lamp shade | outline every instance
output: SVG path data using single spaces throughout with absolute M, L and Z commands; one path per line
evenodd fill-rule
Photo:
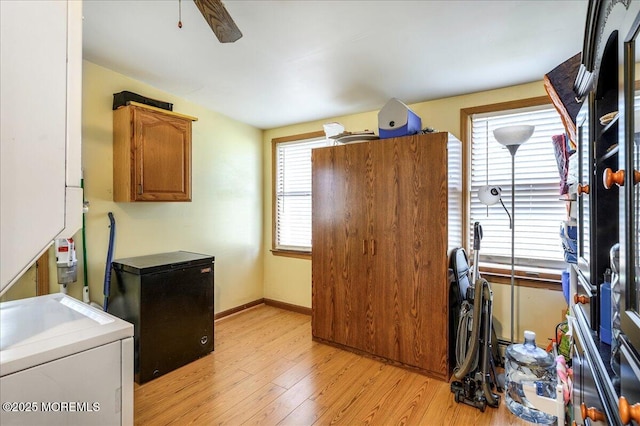
M 495 204 L 499 202 L 501 197 L 501 188 L 496 186 L 484 186 L 478 189 L 478 197 L 481 203 L 490 206 Z
M 496 141 L 505 146 L 520 145 L 527 141 L 533 134 L 535 126 L 529 125 L 514 125 L 512 126 L 507 126 L 495 129 L 493 132 Z

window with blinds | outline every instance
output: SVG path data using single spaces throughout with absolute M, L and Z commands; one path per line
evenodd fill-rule
M 462 164 L 462 143 L 452 135 L 449 135 L 449 140 L 447 145 L 448 171 L 448 247 L 449 251 L 457 247 L 461 247 L 463 242 L 463 218 L 462 220 L 463 204 L 462 177 L 463 173 Z
M 551 105 L 472 115 L 471 164 L 470 238 L 473 239 L 473 223 L 477 221 L 481 223 L 484 235 L 481 243 L 480 258 L 483 262 L 511 265 L 511 234 L 509 218 L 500 203 L 488 207 L 479 202 L 477 190 L 484 185 L 493 185 L 501 187 L 503 201 L 509 212 L 513 211 L 511 204 L 511 153 L 493 138 L 493 130 L 503 126 L 523 124 L 534 125 L 535 130 L 531 138 L 518 149 L 515 158 L 515 264 L 519 266 L 560 269 L 566 267 L 559 232 L 561 222 L 567 217 L 566 202 L 561 201 L 559 173 L 551 137 L 565 133 L 560 117 Z M 470 240 L 469 247 L 473 245 Z
M 274 156 L 275 166 L 275 179 L 274 186 L 275 190 L 274 227 L 274 250 L 311 252 L 311 187 L 311 149 L 319 147 L 327 146 L 327 140 L 323 137 L 302 140 L 276 143 Z

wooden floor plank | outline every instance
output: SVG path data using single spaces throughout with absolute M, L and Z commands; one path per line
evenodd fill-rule
M 252 393 L 242 400 L 242 403 L 237 404 L 230 409 L 224 412 L 224 421 L 220 421 L 215 417 L 205 424 L 210 424 L 214 423 L 222 425 L 228 425 L 232 426 L 244 424 L 250 419 L 264 408 L 269 405 L 287 390 L 272 383 L 266 383 L 263 387 Z
M 333 358 L 340 350 L 328 345 L 315 344 L 307 353 L 299 357 L 295 365 L 273 381 L 275 383 L 288 389 L 292 387 L 303 379 L 311 374 L 323 371 L 323 365 L 333 363 Z
M 261 376 L 255 376 L 249 375 L 249 376 L 225 388 L 223 392 L 216 392 L 208 396 L 204 395 L 202 399 L 198 398 L 193 398 L 185 402 L 190 408 L 182 410 L 182 414 L 172 419 L 171 424 L 179 425 L 190 424 L 199 424 L 208 425 L 214 422 L 219 423 L 225 422 L 237 412 L 238 404 L 244 407 L 248 410 L 251 408 L 248 402 L 253 394 L 261 389 L 270 383 Z
M 136 392 L 135 417 L 136 424 L 144 425 L 154 423 L 156 419 L 161 419 L 160 423 L 167 424 L 183 418 L 185 414 L 193 411 L 202 406 L 208 407 L 219 396 L 225 393 L 236 384 L 250 377 L 248 373 L 237 370 L 229 370 L 220 377 L 212 375 L 207 379 L 183 388 L 176 388 L 172 384 L 170 376 L 159 377 L 156 381 L 161 380 L 167 384 L 161 388 L 165 391 L 165 396 L 161 398 L 138 398 L 139 391 Z M 203 358 L 197 362 L 202 363 L 208 359 Z M 140 386 L 143 388 L 151 383 Z
M 283 420 L 308 398 L 312 391 L 307 388 L 307 383 L 300 381 L 270 403 L 254 414 L 245 424 L 250 425 L 276 425 L 283 421 Z
M 398 395 L 402 390 L 402 384 L 407 381 L 407 377 L 402 370 L 395 368 L 388 368 L 389 376 L 380 385 L 381 389 L 374 392 L 369 397 L 367 401 L 363 400 L 361 405 L 354 408 L 351 413 L 347 413 L 344 417 L 344 422 L 348 424 L 384 424 L 381 421 L 384 415 L 388 412 L 389 408 L 394 406 L 394 397 Z
M 498 408 L 487 407 L 484 413 L 468 405 L 456 403 L 448 383 L 330 346 L 311 341 L 311 317 L 269 306 L 260 305 L 215 322 L 215 352 L 142 385 L 135 385 L 135 425 L 225 424 L 230 425 L 296 425 L 500 425 L 524 426 L 528 423 L 512 415 L 501 400 Z
M 367 406 L 370 405 L 370 398 L 376 395 L 377 391 L 377 387 L 387 379 L 391 370 L 388 366 L 378 363 L 367 370 L 367 374 L 362 375 L 350 384 L 347 385 L 348 391 L 334 393 L 339 397 L 331 401 L 330 405 L 323 415 L 319 417 L 316 423 L 321 424 L 351 423 L 351 414 L 355 412 L 358 407 L 363 405 Z
M 396 391 L 383 407 L 381 414 L 375 421 L 384 423 L 399 422 L 403 424 L 417 424 L 420 420 L 433 401 L 433 397 L 437 389 L 441 386 L 441 382 L 418 374 L 408 375 L 402 374 L 403 381 L 399 383 Z
M 355 401 L 380 372 L 384 366 L 378 362 L 370 359 L 358 357 L 350 363 L 341 371 L 324 387 L 315 392 L 310 399 L 319 404 L 318 409 L 323 412 L 318 416 L 319 424 L 327 424 L 338 420 L 343 414 L 344 410 L 342 406 L 350 401 Z

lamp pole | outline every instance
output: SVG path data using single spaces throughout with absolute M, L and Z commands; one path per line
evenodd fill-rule
M 512 345 L 514 342 L 514 294 L 515 272 L 515 156 L 520 144 L 506 145 L 511 155 L 512 159 L 511 166 L 512 171 L 511 188 L 511 214 L 510 218 L 511 238 L 511 265 L 510 294 L 510 323 L 511 327 L 510 332 L 510 341 Z
M 511 290 L 511 305 L 510 309 L 511 331 L 510 339 L 512 345 L 514 342 L 514 298 L 515 276 L 515 159 L 516 153 L 520 145 L 526 142 L 533 134 L 535 126 L 527 125 L 513 125 L 492 130 L 496 141 L 508 149 L 512 157 L 511 170 L 512 174 L 511 185 L 511 212 L 510 217 L 511 239 L 511 280 L 510 284 Z

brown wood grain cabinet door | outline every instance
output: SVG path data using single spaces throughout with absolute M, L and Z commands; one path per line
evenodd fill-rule
M 134 109 L 135 135 L 135 186 L 136 192 L 135 199 L 139 201 L 144 200 L 189 201 L 191 197 L 191 121 L 177 117 L 163 116 L 151 111 L 140 109 Z
M 365 236 L 362 196 L 363 150 L 352 149 L 353 145 L 340 147 L 317 149 L 312 153 L 313 169 L 312 184 L 313 204 L 312 209 L 313 237 L 312 246 L 319 248 L 313 251 L 312 274 L 312 294 L 314 315 L 312 321 L 312 327 L 314 336 L 339 343 L 364 349 L 361 336 L 364 325 L 364 321 L 359 283 L 362 278 L 364 264 L 361 260 L 366 249 L 362 243 Z
M 312 324 L 314 337 L 388 359 L 444 379 L 448 374 L 447 193 L 447 133 L 432 134 L 360 143 L 313 150 L 313 187 Z
M 437 137 L 426 138 L 421 136 L 396 139 L 373 145 L 375 150 L 375 164 L 379 165 L 374 188 L 375 239 L 377 243 L 377 252 L 372 260 L 377 280 L 374 286 L 374 292 L 385 295 L 376 299 L 375 316 L 378 320 L 376 342 L 377 354 L 381 356 L 434 371 L 442 370 L 447 360 L 433 355 L 446 353 L 447 339 L 443 337 L 447 330 L 446 275 L 447 229 L 446 135 L 441 134 Z
M 429 138 L 411 137 L 406 148 L 398 150 L 400 176 L 398 202 L 399 208 L 397 232 L 395 232 L 399 256 L 397 264 L 398 297 L 397 313 L 404 327 L 399 336 L 399 361 L 412 365 L 416 365 L 433 372 L 447 372 L 448 329 L 447 236 L 447 134 L 440 133 Z
M 349 269 L 353 272 L 349 292 L 352 296 L 354 311 L 352 315 L 354 319 L 350 336 L 354 347 L 369 353 L 377 353 L 375 334 L 378 320 L 375 315 L 375 284 L 377 280 L 376 270 L 373 266 L 372 260 L 376 254 L 377 247 L 374 239 L 375 227 L 374 221 L 375 217 L 372 213 L 375 202 L 373 198 L 373 188 L 375 184 L 377 170 L 372 145 L 367 143 L 346 145 L 351 160 L 349 188 L 351 193 L 348 218 L 349 228 L 359 230 L 353 233 L 353 256 L 348 260 Z
M 116 202 L 158 201 L 191 201 L 192 147 L 192 124 L 197 118 L 132 102 L 131 104 L 119 108 L 113 112 L 113 197 Z

